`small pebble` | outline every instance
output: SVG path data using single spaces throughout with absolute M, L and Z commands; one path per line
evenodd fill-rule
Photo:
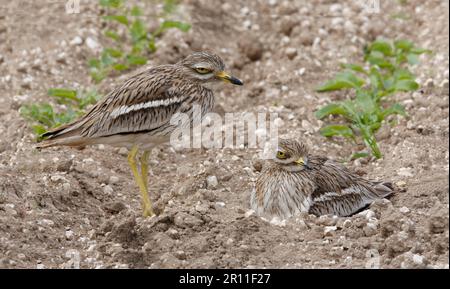
M 207 188 L 212 189 L 216 189 L 218 185 L 218 181 L 216 176 L 208 176 L 207 179 Z
M 326 226 L 324 229 L 324 236 L 333 236 L 335 231 L 337 230 L 337 227 L 335 226 Z
M 109 185 L 107 185 L 103 187 L 103 192 L 106 194 L 112 194 L 113 192 L 113 188 Z
M 244 213 L 245 218 L 247 218 L 253 215 L 255 212 L 255 211 L 251 209 Z
M 109 181 L 108 183 L 111 184 L 115 184 L 119 182 L 119 178 L 116 176 L 110 176 Z
M 287 57 L 291 60 L 295 58 L 297 56 L 297 52 L 298 53 L 296 48 L 290 47 L 291 48 L 287 48 L 285 52 Z
M 81 45 L 83 43 L 83 39 L 79 36 L 77 36 L 73 38 L 69 43 L 69 44 L 74 46 Z
M 406 214 L 410 212 L 410 210 L 406 207 L 404 206 L 400 208 L 399 211 L 404 214 Z

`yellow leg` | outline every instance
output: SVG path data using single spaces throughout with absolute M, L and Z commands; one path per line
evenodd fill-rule
M 141 165 L 141 174 L 142 180 L 144 184 L 147 191 L 148 191 L 148 161 L 150 153 L 149 151 L 144 151 L 140 159 Z
M 128 156 L 128 162 L 139 188 L 141 194 L 143 206 L 143 216 L 146 217 L 151 216 L 154 214 L 152 209 L 152 205 L 148 195 L 147 186 L 144 182 L 142 178 L 139 174 L 138 169 L 136 163 L 136 156 L 138 151 L 138 147 L 134 146 L 131 150 Z

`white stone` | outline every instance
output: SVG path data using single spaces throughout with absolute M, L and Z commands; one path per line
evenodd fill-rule
M 342 5 L 340 4 L 336 4 L 338 3 L 330 5 L 329 9 L 330 13 L 334 14 L 335 13 L 339 13 L 342 9 Z
M 251 209 L 244 213 L 245 218 L 247 218 L 253 215 L 255 212 L 255 211 Z
M 345 228 L 347 228 L 351 227 L 352 221 L 350 219 L 346 219 L 343 223 L 343 225 L 341 225 Z
M 414 175 L 412 168 L 407 168 L 403 167 L 397 170 L 397 175 L 404 177 L 413 177 Z
M 216 189 L 218 185 L 218 181 L 216 176 L 208 176 L 207 179 L 207 187 L 211 189 Z
M 410 210 L 406 207 L 404 206 L 400 208 L 399 211 L 404 214 L 406 214 L 410 212 Z
M 324 235 L 326 236 L 330 236 L 334 234 L 334 233 L 337 229 L 337 227 L 335 226 L 325 226 L 324 231 Z
M 81 45 L 83 43 L 83 39 L 79 36 L 74 37 L 72 40 L 71 40 L 69 44 L 72 45 Z
M 280 218 L 276 217 L 274 217 L 270 222 L 270 224 L 277 226 L 284 227 L 286 226 L 286 220 L 281 220 Z
M 103 187 L 103 191 L 105 194 L 109 194 L 108 195 L 113 193 L 113 188 L 109 185 L 107 185 Z
M 66 239 L 70 240 L 73 236 L 74 234 L 74 232 L 73 231 L 69 229 L 70 230 L 66 230 L 65 235 Z
M 118 183 L 119 179 L 117 176 L 110 176 L 109 180 L 109 184 L 114 184 Z
M 99 43 L 97 41 L 90 37 L 89 37 L 87 38 L 86 39 L 86 45 L 92 50 L 97 50 L 99 47 Z
M 375 212 L 369 209 L 367 210 L 365 210 L 357 214 L 358 215 L 363 217 L 368 220 L 375 217 Z
M 38 220 L 37 223 L 39 225 L 44 225 L 53 226 L 54 224 L 55 223 L 51 220 L 47 219 L 41 219 L 43 220 Z
M 216 207 L 222 208 L 225 207 L 226 204 L 223 202 L 217 202 L 215 203 Z
M 408 184 L 404 181 L 399 181 L 394 184 L 400 188 L 405 188 L 407 185 Z
M 286 55 L 289 59 L 293 59 L 293 58 L 298 55 L 296 54 L 298 53 L 296 48 L 292 47 L 290 47 L 285 50 Z
M 56 183 L 66 181 L 66 180 L 63 176 L 59 175 L 53 175 L 50 177 L 51 181 Z

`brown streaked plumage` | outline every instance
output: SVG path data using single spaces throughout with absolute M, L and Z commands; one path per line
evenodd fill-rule
M 82 117 L 69 124 L 57 128 L 44 134 L 48 138 L 37 146 L 41 148 L 61 145 L 74 146 L 82 146 L 96 144 L 107 144 L 115 146 L 124 146 L 130 149 L 128 160 L 141 192 L 143 200 L 144 216 L 154 215 L 148 193 L 147 179 L 149 150 L 156 145 L 168 141 L 172 132 L 186 125 L 191 125 L 194 115 L 193 105 L 199 105 L 201 114 L 200 118 L 214 107 L 214 96 L 212 91 L 205 86 L 206 83 L 222 80 L 237 85 L 242 85 L 241 81 L 223 71 L 225 66 L 220 57 L 214 54 L 205 52 L 198 52 L 190 55 L 176 64 L 156 66 L 134 75 L 108 94 Z M 178 113 L 183 113 L 189 116 L 190 123 L 182 123 L 175 125 L 171 122 L 171 118 Z M 136 163 L 136 157 L 139 149 L 144 151 L 141 158 L 141 171 L 139 175 Z
M 261 216 L 272 217 L 288 218 L 299 212 L 306 212 L 316 215 L 326 215 L 349 216 L 361 210 L 377 199 L 385 198 L 394 192 L 390 183 L 367 180 L 351 172 L 340 164 L 323 157 L 311 155 L 307 147 L 304 143 L 294 140 L 280 140 L 277 154 L 273 160 L 268 161 L 256 183 L 256 187 L 251 196 L 251 208 Z

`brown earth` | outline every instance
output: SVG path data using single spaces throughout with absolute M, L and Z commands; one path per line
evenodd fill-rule
M 91 87 L 86 61 L 98 52 L 87 45 L 106 43 L 102 37 L 98 6 L 92 1 L 82 1 L 80 14 L 65 14 L 63 1 L 0 1 L 0 268 L 58 268 L 73 267 L 92 268 L 253 268 L 267 267 L 298 268 L 449 268 L 449 141 L 449 51 L 449 28 L 448 1 L 381 1 L 380 13 L 367 13 L 355 0 L 337 4 L 327 0 L 309 1 L 210 1 L 183 1 L 179 11 L 179 18 L 194 24 L 189 34 L 170 30 L 157 45 L 159 50 L 150 57 L 150 64 L 172 63 L 194 50 L 209 49 L 221 55 L 232 72 L 244 80 L 244 87 L 223 86 L 216 92 L 218 112 L 273 111 L 280 113 L 281 135 L 305 139 L 316 153 L 342 160 L 361 148 L 340 140 L 326 140 L 317 133 L 321 123 L 312 115 L 315 109 L 331 100 L 345 97 L 340 93 L 318 95 L 313 88 L 332 76 L 342 61 L 359 61 L 364 44 L 378 37 L 411 39 L 419 46 L 433 50 L 433 55 L 424 57 L 415 71 L 423 88 L 421 92 L 395 95 L 395 99 L 406 106 L 409 116 L 400 119 L 397 126 L 385 126 L 378 135 L 384 157 L 376 161 L 359 160 L 347 163 L 351 168 L 370 178 L 390 180 L 399 188 L 391 199 L 377 202 L 361 214 L 348 218 L 316 217 L 304 215 L 282 222 L 269 223 L 249 213 L 249 195 L 258 173 L 255 150 L 184 150 L 176 152 L 167 145 L 153 150 L 150 183 L 151 193 L 161 213 L 157 218 L 141 219 L 140 199 L 122 150 L 101 146 L 89 147 L 83 150 L 55 148 L 38 151 L 33 148 L 35 138 L 17 110 L 25 103 L 48 100 L 46 92 L 49 87 Z M 100 91 L 105 94 L 126 76 L 111 77 L 102 84 Z M 218 186 L 207 185 L 208 176 L 217 176 Z M 154 13 L 151 4 L 143 7 L 148 14 Z M 82 43 L 73 40 L 79 36 Z

